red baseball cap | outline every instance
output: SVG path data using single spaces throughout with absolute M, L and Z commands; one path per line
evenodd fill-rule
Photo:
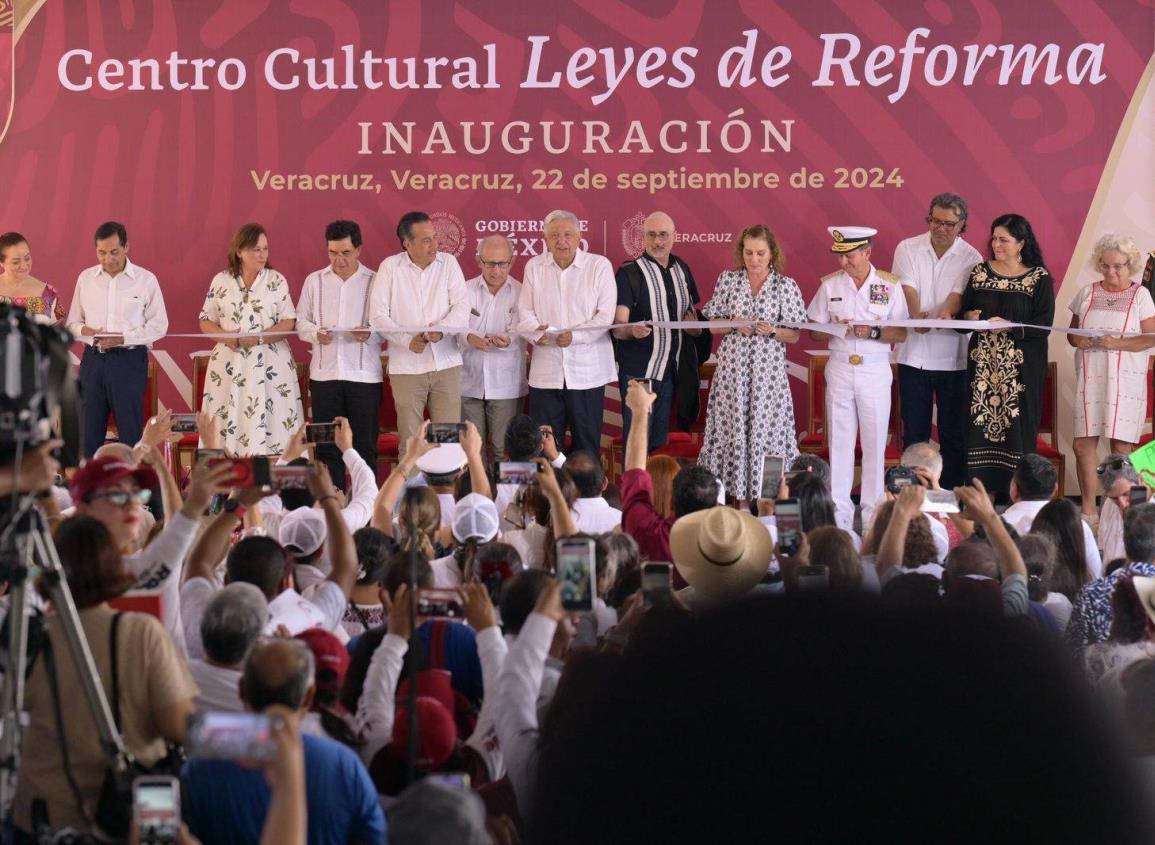
M 304 642 L 313 654 L 315 659 L 316 685 L 319 693 L 326 694 L 339 695 L 350 663 L 350 655 L 346 648 L 335 635 L 323 629 L 315 627 L 299 632 L 295 638 Z
M 425 770 L 431 770 L 440 767 L 451 755 L 456 744 L 457 732 L 452 714 L 435 698 L 420 696 L 416 700 L 417 705 L 419 737 L 418 742 L 418 758 L 414 761 L 415 765 Z M 408 707 L 398 707 L 392 733 L 392 746 L 401 758 L 408 758 Z
M 87 460 L 72 477 L 69 483 L 69 492 L 74 502 L 79 502 L 98 488 L 111 484 L 126 477 L 132 477 L 141 488 L 155 488 L 159 486 L 159 480 L 154 470 L 144 465 L 129 463 L 117 457 L 110 456 Z

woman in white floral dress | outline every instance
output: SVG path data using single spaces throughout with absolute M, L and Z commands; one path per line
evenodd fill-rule
M 224 448 L 235 455 L 280 455 L 292 433 L 302 425 L 304 416 L 294 360 L 286 336 L 265 337 L 262 333 L 292 332 L 296 315 L 286 279 L 268 265 L 268 236 L 258 224 L 245 224 L 234 235 L 229 253 L 229 269 L 214 276 L 200 315 L 200 330 L 207 334 L 243 332 L 252 336 L 223 339 L 216 343 L 210 359 L 201 410 L 217 420 Z
M 795 281 L 781 274 L 784 256 L 772 232 L 762 224 L 745 229 L 738 237 L 735 252 L 738 269 L 721 273 L 710 301 L 702 312 L 708 320 L 756 320 L 754 327 L 712 329 L 712 333 L 725 335 L 717 352 L 718 364 L 711 387 L 705 432 L 699 462 L 718 476 L 728 493 L 742 506 L 758 496 L 765 454 L 783 455 L 788 462 L 798 455 L 795 419 L 786 366 L 785 345 L 799 340 L 797 326 L 806 321 L 805 303 Z

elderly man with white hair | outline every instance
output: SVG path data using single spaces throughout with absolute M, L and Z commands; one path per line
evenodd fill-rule
M 567 426 L 572 434 L 572 450 L 599 454 L 605 386 L 617 378 L 610 330 L 618 297 L 611 263 L 604 257 L 582 250 L 579 221 L 571 211 L 554 210 L 543 220 L 547 252 L 527 261 L 517 312 L 517 327 L 535 346 L 529 376 L 530 415 L 540 424 L 550 426 L 560 447 Z
M 667 440 L 671 407 L 681 373 L 687 389 L 679 403 L 680 417 L 686 407 L 698 408 L 698 361 L 694 343 L 685 338 L 686 334 L 700 336 L 702 330 L 681 330 L 634 325 L 614 329 L 623 413 L 623 440 L 627 440 L 632 416 L 625 402 L 629 381 L 635 379 L 648 381 L 657 398 L 649 417 L 648 452 L 664 446 Z M 668 214 L 658 211 L 649 215 L 643 223 L 644 252 L 636 258 L 622 263 L 616 273 L 617 297 L 615 323 L 664 322 L 699 319 L 694 307 L 700 300 L 693 275 L 685 261 L 671 252 L 676 236 L 675 223 Z M 697 413 L 684 414 L 696 418 Z
M 522 286 L 510 273 L 514 257 L 509 239 L 500 235 L 493 235 L 479 241 L 476 259 L 481 274 L 465 282 L 470 306 L 469 333 L 456 336 L 462 353 L 463 367 L 461 382 L 462 420 L 474 423 L 482 437 L 482 444 L 489 443 L 495 460 L 500 460 L 504 449 L 505 433 L 527 391 L 525 339 L 511 332 L 516 318 L 516 309 Z
M 1070 328 L 1099 329 L 1112 333 L 1094 337 L 1068 335 L 1068 343 L 1075 348 L 1076 391 L 1073 441 L 1084 519 L 1093 525 L 1097 522 L 1095 503 L 1098 486 L 1096 476 L 1096 453 L 1100 437 L 1109 438 L 1110 452 L 1125 455 L 1133 451 L 1143 431 L 1147 408 L 1147 381 L 1149 350 L 1155 343 L 1155 302 L 1147 289 L 1132 279 L 1141 267 L 1141 254 L 1132 238 L 1106 233 L 1092 248 L 1091 265 L 1101 278 L 1079 290 L 1068 307 L 1072 314 Z M 1127 337 L 1122 333 L 1144 333 Z

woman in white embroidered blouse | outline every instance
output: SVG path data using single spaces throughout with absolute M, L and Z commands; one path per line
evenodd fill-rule
M 240 333 L 246 336 L 223 338 L 216 343 L 210 360 L 202 403 L 203 412 L 219 419 L 224 448 L 236 455 L 281 454 L 291 434 L 301 426 L 304 416 L 295 363 L 285 333 L 294 331 L 296 315 L 286 279 L 268 265 L 268 238 L 260 224 L 242 225 L 233 238 L 228 257 L 229 268 L 217 274 L 210 285 L 200 316 L 200 328 L 206 335 Z
M 1099 239 L 1092 250 L 1091 265 L 1103 278 L 1080 289 L 1070 304 L 1071 328 L 1100 329 L 1119 334 L 1090 337 L 1068 335 L 1068 343 L 1075 348 L 1076 386 L 1074 446 L 1084 519 L 1097 524 L 1096 495 L 1099 487 L 1096 473 L 1098 438 L 1107 436 L 1111 453 L 1128 455 L 1139 441 L 1147 413 L 1148 351 L 1155 343 L 1155 304 L 1149 291 L 1130 278 L 1141 268 L 1139 249 L 1131 238 L 1108 234 Z M 1123 332 L 1141 332 L 1148 336 L 1122 337 Z

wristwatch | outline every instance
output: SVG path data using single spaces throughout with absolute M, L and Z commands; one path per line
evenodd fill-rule
M 225 501 L 223 508 L 224 512 L 234 515 L 238 519 L 243 519 L 246 508 L 238 499 L 230 498 Z
M 873 326 L 870 330 L 869 334 L 869 338 L 873 340 L 879 340 L 881 336 L 881 327 Z

